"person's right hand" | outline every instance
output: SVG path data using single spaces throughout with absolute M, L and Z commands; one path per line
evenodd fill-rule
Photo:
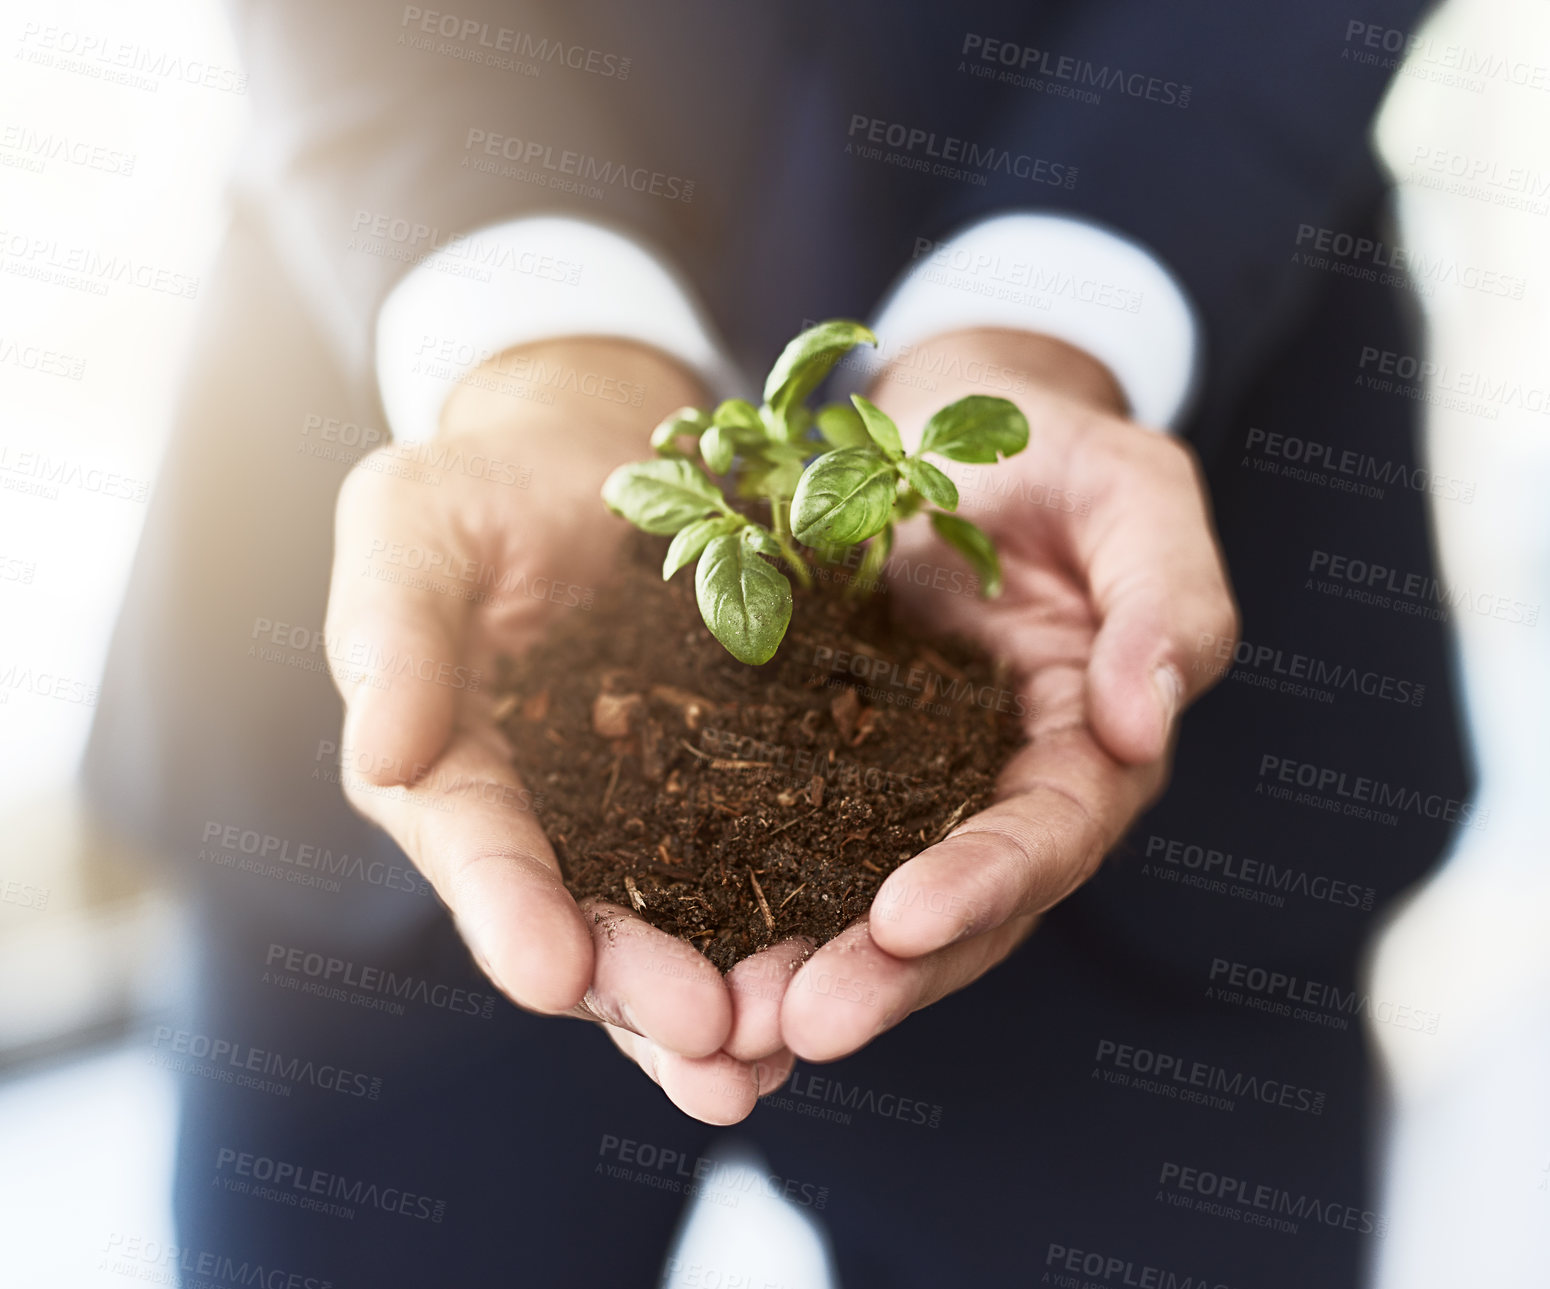
M 517 652 L 607 581 L 627 527 L 605 511 L 598 490 L 614 466 L 648 455 L 648 431 L 668 410 L 707 399 L 686 373 L 657 352 L 621 341 L 582 339 L 531 345 L 492 361 L 450 394 L 431 453 L 463 464 L 437 469 L 410 448 L 384 448 L 357 463 L 342 487 L 337 508 L 334 565 L 325 632 L 335 678 L 346 705 L 340 773 L 349 801 L 388 832 L 435 887 L 484 972 L 524 1009 L 596 1020 L 684 1111 L 712 1123 L 736 1122 L 790 1072 L 790 1053 L 770 1055 L 769 1035 L 779 1035 L 779 990 L 737 989 L 738 981 L 781 976 L 793 949 L 773 950 L 744 966 L 729 985 L 701 953 L 615 905 L 573 901 L 494 715 L 488 682 L 496 656 Z M 603 397 L 583 394 L 591 380 L 557 381 L 550 403 L 533 396 L 543 385 L 513 378 L 536 367 L 612 377 Z M 759 1052 L 760 1062 L 739 1061 L 722 1049 Z

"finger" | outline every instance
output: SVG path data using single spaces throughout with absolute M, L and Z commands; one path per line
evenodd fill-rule
M 462 558 L 454 532 L 444 526 L 421 494 L 405 495 L 403 481 L 360 465 L 345 479 L 336 510 L 334 563 L 324 632 L 331 671 L 347 707 L 343 742 L 361 763 L 360 774 L 380 785 L 410 783 L 435 761 L 450 736 L 456 719 L 458 690 L 447 682 L 461 661 L 470 603 L 455 586 L 422 572 L 427 563 L 439 565 Z
M 654 927 L 619 906 L 600 900 L 583 902 L 582 910 L 593 940 L 595 968 L 592 984 L 586 995 L 586 1005 L 605 1020 L 643 1035 L 668 1053 L 691 1058 L 705 1058 L 720 1050 L 732 1028 L 732 1004 L 719 971 L 691 945 Z
M 1000 801 L 963 823 L 945 839 L 893 870 L 881 885 L 868 914 L 872 937 L 882 949 L 898 957 L 915 957 L 985 933 L 1017 917 L 1039 913 L 1057 903 L 1087 880 L 1161 782 L 1161 766 L 1125 767 L 1112 760 L 1083 729 L 1040 733 L 1009 762 L 999 781 Z
M 1187 450 L 1157 436 L 1131 459 L 1107 464 L 1121 473 L 1121 483 L 1105 489 L 1104 513 L 1091 525 L 1092 545 L 1085 552 L 1090 588 L 1101 623 L 1093 645 L 1088 677 L 1088 718 L 1101 741 L 1117 758 L 1136 765 L 1163 756 L 1179 712 L 1217 677 L 1196 663 L 1202 643 L 1236 639 L 1237 613 L 1196 467 Z
M 787 1047 L 800 1059 L 815 1062 L 834 1061 L 852 1053 L 917 1010 L 969 984 L 1007 955 L 1027 934 L 1035 919 L 1030 915 L 1002 925 L 985 934 L 918 958 L 896 959 L 876 944 L 865 921 L 854 924 L 817 951 L 798 973 L 787 992 L 782 1011 L 782 1036 Z
M 555 1015 L 577 1005 L 593 979 L 593 939 L 563 881 L 552 851 L 498 735 L 492 733 L 481 740 L 461 730 L 432 770 L 413 786 L 382 787 L 347 771 L 342 775 L 347 796 L 361 812 L 384 828 L 428 879 L 451 912 L 470 951 L 491 980 L 516 1003 L 531 1010 Z
M 682 1112 L 709 1124 L 724 1126 L 742 1121 L 754 1108 L 760 1095 L 775 1091 L 788 1077 L 795 1058 L 787 1051 L 766 1062 L 741 1062 L 719 1052 L 705 1058 L 688 1058 L 665 1050 L 640 1035 L 606 1024 L 604 1028 L 619 1049 L 638 1064 Z
M 787 987 L 800 964 L 813 950 L 813 942 L 807 939 L 792 939 L 740 961 L 726 974 L 725 983 L 732 1005 L 732 1031 L 722 1047 L 728 1054 L 742 1061 L 756 1061 L 771 1057 L 782 1049 L 780 1020 L 781 1006 Z

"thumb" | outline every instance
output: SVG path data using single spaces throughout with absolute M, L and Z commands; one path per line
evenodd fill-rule
M 1183 462 L 1184 469 L 1153 468 L 1118 492 L 1115 512 L 1097 551 L 1091 553 L 1089 583 L 1100 621 L 1088 668 L 1087 710 L 1092 728 L 1107 750 L 1120 761 L 1138 765 L 1164 756 L 1183 708 L 1218 679 L 1222 669 L 1201 665 L 1202 650 L 1237 638 L 1238 616 L 1198 478 L 1186 453 L 1176 450 L 1162 459 Z
M 455 583 L 442 585 L 434 576 L 404 575 L 407 552 L 417 564 L 435 566 L 458 558 L 449 538 L 437 537 L 424 509 L 424 496 L 405 496 L 397 479 L 357 468 L 342 487 L 336 512 L 334 563 L 325 628 L 330 669 L 346 706 L 342 749 L 354 772 L 378 787 L 416 782 L 445 749 L 455 724 L 458 692 L 442 679 L 452 674 L 463 652 L 469 607 Z

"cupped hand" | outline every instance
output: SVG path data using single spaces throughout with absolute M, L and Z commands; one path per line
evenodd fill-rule
M 613 467 L 642 455 L 652 424 L 672 408 L 705 399 L 689 376 L 654 351 L 620 342 L 588 339 L 529 346 L 492 361 L 450 395 L 437 438 L 424 448 L 385 448 L 358 462 L 344 483 L 337 506 L 335 553 L 325 633 L 332 670 L 346 706 L 341 763 L 346 795 L 356 808 L 387 831 L 431 882 L 480 966 L 506 995 L 525 1009 L 598 1021 L 684 1111 L 711 1123 L 735 1122 L 784 1077 L 792 1060 L 779 1043 L 779 991 L 747 984 L 760 972 L 784 984 L 792 949 L 772 950 L 726 980 L 697 950 L 614 905 L 574 902 L 512 760 L 511 748 L 494 715 L 489 682 L 497 655 L 519 651 L 563 614 L 580 612 L 609 574 L 626 528 L 602 507 L 598 489 Z M 554 380 L 547 391 L 534 374 L 606 373 L 612 382 Z
M 923 629 L 954 632 L 978 641 L 1006 667 L 1007 685 L 1025 701 L 1027 742 L 1001 774 L 995 803 L 895 870 L 883 883 L 867 917 L 818 950 L 794 976 L 781 1003 L 780 1048 L 815 1062 L 846 1056 L 917 1010 L 968 984 L 1005 958 L 1029 933 L 1042 913 L 1081 886 L 1164 783 L 1178 715 L 1217 675 L 1196 664 L 1202 641 L 1237 637 L 1237 618 L 1194 458 L 1175 439 L 1126 419 L 1114 383 L 1095 361 L 1061 343 L 1022 332 L 963 332 L 935 340 L 924 352 L 948 359 L 935 370 L 964 373 L 925 390 L 900 368 L 884 373 L 870 397 L 915 436 L 936 407 L 973 392 L 1012 397 L 1033 429 L 1027 450 L 995 466 L 955 466 L 961 513 L 991 534 L 999 550 L 1006 589 L 994 600 L 921 588 L 921 583 L 963 587 L 964 579 L 915 577 L 891 582 L 889 593 Z M 893 567 L 965 569 L 924 523 L 901 524 Z

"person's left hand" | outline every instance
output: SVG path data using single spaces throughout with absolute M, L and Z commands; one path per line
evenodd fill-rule
M 999 549 L 1006 590 L 997 600 L 922 590 L 903 580 L 888 591 L 924 627 L 974 638 L 1009 669 L 1011 686 L 1032 705 L 1025 727 L 1028 742 L 1004 768 L 995 803 L 889 874 L 866 917 L 818 950 L 792 978 L 781 1003 L 779 1036 L 769 1039 L 769 1054 L 824 1062 L 850 1054 L 913 1012 L 972 982 L 1016 949 L 1045 911 L 1081 886 L 1165 782 L 1176 722 L 1183 707 L 1218 678 L 1215 670 L 1194 665 L 1200 638 L 1236 639 L 1237 617 L 1193 457 L 1177 440 L 1124 419 L 1112 378 L 1088 356 L 1055 340 L 1020 332 L 962 332 L 932 342 L 931 351 L 960 359 L 954 371 L 1026 373 L 1028 389 L 1012 394 L 1033 427 L 1029 448 L 999 465 L 975 467 L 997 492 L 963 486 L 959 512 L 989 532 Z M 940 406 L 966 394 L 1004 391 L 959 380 L 925 391 L 898 370 L 885 373 L 871 395 L 909 435 Z M 959 569 L 962 563 L 919 521 L 900 526 L 893 558 Z M 766 1054 L 745 1047 L 744 1060 Z

